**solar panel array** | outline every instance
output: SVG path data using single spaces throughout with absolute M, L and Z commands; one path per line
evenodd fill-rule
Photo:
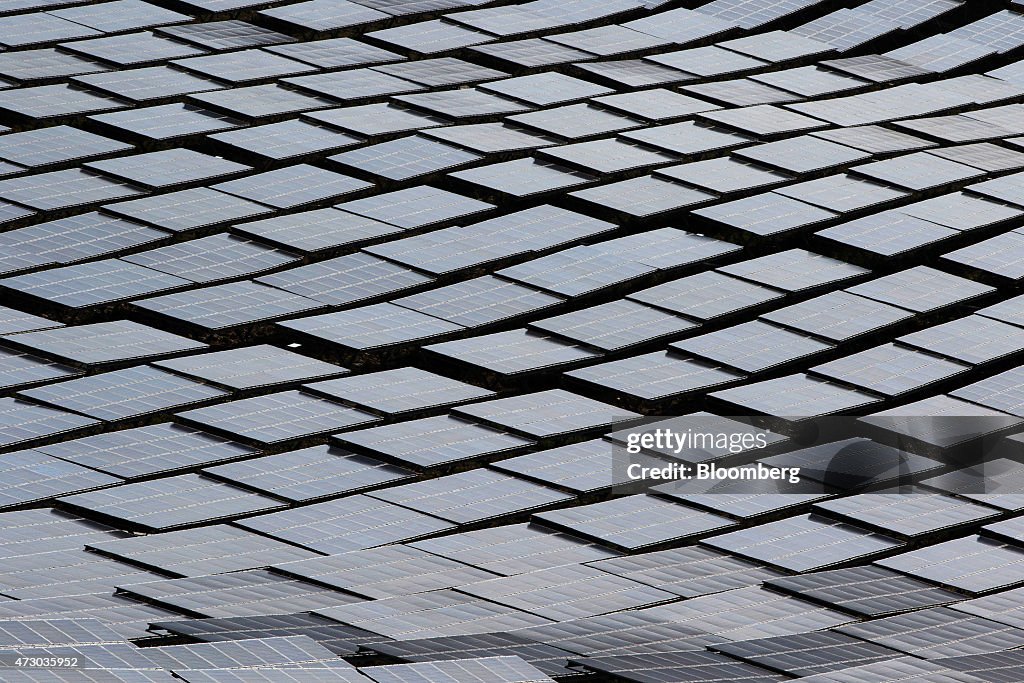
M 654 683 L 736 681 L 1003 683 L 1024 667 L 1024 296 L 1024 2 L 947 0 L 75 0 L 6 0 L 0 10 L 0 681 L 15 683 L 541 683 L 570 678 Z M 644 431 L 691 422 L 767 428 L 767 449 L 693 448 L 677 455 L 684 463 L 801 467 L 802 485 L 636 486 L 622 470 L 630 429 L 645 416 Z M 849 418 L 850 432 L 808 441 L 806 424 L 829 415 Z M 995 454 L 987 463 L 955 458 L 982 443 Z M 664 465 L 664 448 L 628 455 L 641 464 Z M 79 660 L 75 667 L 11 666 L 16 661 Z

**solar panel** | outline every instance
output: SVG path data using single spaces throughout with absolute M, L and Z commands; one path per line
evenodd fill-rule
M 950 497 L 927 493 L 897 495 L 884 493 L 862 494 L 815 503 L 816 510 L 897 535 L 911 538 L 973 524 L 997 514 L 990 509 Z
M 713 45 L 655 55 L 644 59 L 702 77 L 720 76 L 759 69 L 768 65 L 768 63 L 758 59 Z
M 232 129 L 240 126 L 241 122 L 236 119 L 188 104 L 167 104 L 107 114 L 99 114 L 90 118 L 96 122 L 125 134 L 144 140 L 171 140 Z
M 975 536 L 944 542 L 877 561 L 879 565 L 919 578 L 975 595 L 1012 587 L 1023 581 L 1019 565 L 1024 555 L 1015 545 L 992 539 Z
M 685 332 L 697 328 L 695 322 L 625 299 L 606 303 L 531 323 L 530 327 L 594 347 L 603 351 L 614 351 L 664 338 L 681 336 Z
M 394 98 L 396 101 L 427 112 L 452 119 L 461 120 L 479 117 L 515 114 L 521 112 L 528 111 L 533 107 L 509 98 L 501 97 L 481 90 L 469 88 L 428 93 L 417 93 L 409 95 L 399 95 Z M 406 90 L 422 89 L 417 86 L 404 89 Z
M 330 433 L 374 422 L 377 418 L 368 413 L 297 391 L 285 391 L 182 412 L 177 417 L 186 422 L 220 432 L 262 445 L 273 444 Z
M 563 504 L 573 500 L 573 496 L 539 485 L 502 474 L 485 470 L 474 470 L 422 482 L 417 482 L 368 493 L 373 497 L 437 517 L 461 525 L 473 524 L 488 520 L 522 514 L 537 509 Z
M 397 182 L 452 169 L 467 165 L 482 159 L 479 155 L 419 136 L 412 136 L 360 148 L 330 157 L 331 161 L 346 167 L 353 168 L 364 173 Z
M 125 484 L 106 490 L 61 497 L 59 501 L 70 508 L 116 521 L 122 525 L 153 531 L 165 531 L 173 528 L 197 525 L 283 507 L 279 501 L 193 474 L 184 474 L 151 481 Z
M 578 140 L 639 127 L 642 123 L 637 120 L 584 104 L 573 104 L 507 117 L 508 121 L 552 135 L 570 140 Z
M 907 196 L 907 192 L 848 175 L 835 175 L 779 188 L 775 192 L 816 206 L 840 213 L 848 213 L 886 204 Z
M 194 577 L 253 569 L 275 564 L 299 561 L 318 556 L 311 552 L 223 524 L 125 539 L 88 543 L 86 548 L 113 558 L 179 577 Z
M 495 40 L 494 36 L 440 20 L 429 20 L 370 32 L 365 35 L 385 44 L 428 55 L 471 46 Z
M 833 219 L 838 215 L 831 211 L 771 192 L 756 195 L 699 209 L 692 213 L 703 219 L 757 236 L 768 236 L 803 228 Z
M 417 680 L 435 680 L 441 683 L 469 683 L 475 679 L 493 681 L 497 683 L 546 683 L 552 680 L 533 666 L 515 656 L 497 656 L 470 659 L 368 667 L 366 673 L 379 683 L 407 683 Z
M 1019 597 L 1023 590 L 1018 588 L 968 600 L 964 600 L 953 603 L 950 607 L 955 610 L 1020 629 L 1024 623 L 1020 617 L 1020 608 Z
M 238 521 L 238 526 L 296 545 L 323 553 L 334 554 L 411 540 L 453 529 L 451 524 L 418 512 L 360 494 Z
M 784 576 L 780 571 L 699 546 L 692 546 L 591 562 L 590 566 L 615 575 L 641 582 L 686 598 L 691 598 L 759 584 L 766 580 Z M 653 651 L 656 642 L 647 642 Z M 645 643 L 636 643 L 642 647 Z
M 112 256 L 143 246 L 166 241 L 168 237 L 166 233 L 140 224 L 94 212 L 73 216 L 8 231 L 0 236 L 0 243 L 12 254 L 0 261 L 0 268 L 17 270 L 20 266 L 20 261 L 26 258 L 41 263 L 68 264 L 103 256 Z
M 587 658 L 580 663 L 586 670 L 606 674 L 626 680 L 649 680 L 657 676 L 670 676 L 702 682 L 731 679 L 751 681 L 755 683 L 767 683 L 785 679 L 767 670 L 712 652 L 670 652 Z
M 63 327 L 62 323 L 4 306 L 0 306 L 0 334 L 7 335 Z
M 917 313 L 929 312 L 991 293 L 995 290 L 990 287 L 945 273 L 926 266 L 920 266 L 850 287 L 847 291 L 853 294 L 896 306 Z
M 310 313 L 325 308 L 323 303 L 250 281 L 240 281 L 234 283 L 215 285 L 175 294 L 160 296 L 133 302 L 136 307 L 177 321 L 204 333 L 306 313 Z
M 9 447 L 98 425 L 98 421 L 87 417 L 12 398 L 0 398 L 0 446 Z
M 902 478 L 938 469 L 941 465 L 938 461 L 881 444 L 865 438 L 856 437 L 817 445 L 762 459 L 763 463 L 773 467 L 800 467 L 801 477 L 820 482 L 836 490 L 847 491 L 873 485 L 897 483 Z
M 380 303 L 334 313 L 284 322 L 281 326 L 353 351 L 362 351 L 426 340 L 461 331 L 463 327 L 389 303 Z
M 272 209 L 247 200 L 205 188 L 195 188 L 103 206 L 104 211 L 149 224 L 176 233 L 217 226 L 272 213 Z
M 402 60 L 401 56 L 389 51 L 357 41 L 351 38 L 336 38 L 305 43 L 295 43 L 267 46 L 262 49 L 322 68 L 336 68 Z
M 901 152 L 908 152 L 933 147 L 938 144 L 902 132 L 875 125 L 866 125 L 858 127 L 838 128 L 811 133 L 812 136 L 830 141 L 872 154 L 885 154 Z
M 427 86 L 440 86 L 463 85 L 499 79 L 508 75 L 504 72 L 480 66 L 473 63 L 451 57 L 441 57 L 439 58 L 403 62 L 372 67 L 375 70 Z
M 803 66 L 752 75 L 749 80 L 804 97 L 818 97 L 835 95 L 865 88 L 871 84 L 869 82 L 849 75 L 815 66 Z
M 511 633 L 483 634 L 373 643 L 366 647 L 374 652 L 381 653 L 404 662 L 432 662 L 483 657 L 510 656 L 518 657 L 550 676 L 570 675 L 572 671 L 565 666 L 566 660 L 572 653 L 543 643 L 538 643 Z
M 828 351 L 834 347 L 829 344 L 758 321 L 754 321 L 671 344 L 670 348 L 745 372 L 760 372 Z
M 736 531 L 705 539 L 702 543 L 723 551 L 792 571 L 800 572 L 823 568 L 856 559 L 869 558 L 900 547 L 903 543 L 888 536 L 843 523 L 812 515 L 803 515 L 761 525 L 752 529 Z
M 70 378 L 84 374 L 81 370 L 29 354 L 0 347 L 0 384 L 4 389 L 27 388 L 33 385 L 46 383 L 51 381 Z
M 407 413 L 431 410 L 494 396 L 491 391 L 413 367 L 406 367 L 318 382 L 306 386 L 307 390 L 327 396 L 371 411 L 393 416 Z
M 619 549 L 631 551 L 667 543 L 707 533 L 734 525 L 732 521 L 717 515 L 687 507 L 651 496 L 634 495 L 594 504 L 535 514 L 534 518 L 538 521 Z
M 226 396 L 227 392 L 147 366 L 138 366 L 92 376 L 69 380 L 20 392 L 22 396 L 53 405 L 63 407 L 106 422 L 115 422 L 216 400 Z
M 88 521 L 77 516 L 57 511 L 52 508 L 39 508 L 3 513 L 0 517 L 7 533 L 0 541 L 0 557 L 7 558 L 60 550 L 74 550 L 91 541 L 112 540 L 126 536 L 126 532 L 122 532 L 98 523 Z
M 925 486 L 950 493 L 1004 510 L 1017 511 L 1024 508 L 1024 496 L 1019 495 L 1023 490 L 1021 477 L 1024 473 L 1024 469 L 1018 462 L 1005 458 L 999 458 L 956 470 L 921 481 Z
M 205 54 L 205 50 L 166 38 L 148 31 L 141 31 L 119 35 L 73 42 L 62 45 L 64 49 L 80 55 L 121 67 L 159 63 L 171 59 L 195 56 Z
M 1015 647 L 1024 637 L 1023 630 L 977 617 L 969 616 L 945 607 L 935 607 L 924 610 L 873 620 L 869 622 L 839 627 L 839 632 L 923 658 L 928 659 L 976 654 Z
M 712 646 L 714 651 L 723 653 L 751 664 L 789 675 L 801 676 L 840 670 L 877 662 L 882 662 L 899 657 L 901 652 L 870 642 L 865 642 L 854 637 L 830 631 L 800 634 L 730 643 L 722 643 Z
M 566 565 L 574 565 L 618 556 L 617 552 L 573 536 L 549 531 L 535 525 L 511 524 L 474 531 L 458 533 L 414 542 L 411 546 L 430 553 L 504 576 L 523 574 Z
M 293 38 L 277 32 L 238 20 L 228 20 L 224 21 L 202 23 L 160 28 L 159 33 L 183 40 L 189 43 L 216 50 L 237 48 L 261 45 L 270 45 L 293 42 Z
M 949 393 L 951 397 L 969 401 L 981 406 L 1013 415 L 1019 415 L 1021 411 L 1021 388 L 1022 380 L 1021 373 L 1017 368 L 995 375 Z
M 139 104 L 205 91 L 218 89 L 224 86 L 216 82 L 164 66 L 152 66 L 119 71 L 92 73 L 74 77 L 74 82 L 100 92 Z
M 80 595 L 5 601 L 0 609 L 0 619 L 7 621 L 31 618 L 84 618 L 95 617 L 125 638 L 149 637 L 148 624 L 157 619 L 172 618 L 177 615 L 166 610 L 108 593 L 96 593 Z
M 83 166 L 96 172 L 151 189 L 162 189 L 239 174 L 250 170 L 249 166 L 188 150 L 176 149 L 121 157 L 99 161 L 88 162 Z
M 50 499 L 69 494 L 96 489 L 121 483 L 120 479 L 93 471 L 75 464 L 61 461 L 38 451 L 26 450 L 4 454 L 2 465 L 3 483 L 0 487 L 0 507 L 7 508 Z
M 426 186 L 414 187 L 343 203 L 337 207 L 346 211 L 405 229 L 416 229 L 468 217 L 486 212 L 494 208 L 491 204 L 443 190 Z
M 306 502 L 365 490 L 401 481 L 413 476 L 408 471 L 364 456 L 354 455 L 344 450 L 328 446 L 316 446 L 294 451 L 204 469 L 205 474 L 241 486 L 270 494 L 294 502 Z
M 84 206 L 96 205 L 113 200 L 144 194 L 144 190 L 129 184 L 77 169 L 69 169 L 31 176 L 24 176 L 0 180 L 0 197 L 42 211 L 53 211 Z
M 450 590 L 440 590 L 409 596 L 390 598 L 336 608 L 318 609 L 317 613 L 345 624 L 400 640 L 509 631 L 550 622 L 547 619 Z
M 276 208 L 291 209 L 307 204 L 331 200 L 370 187 L 368 183 L 303 164 L 251 176 L 214 185 L 213 189 L 254 201 Z
M 434 468 L 465 460 L 502 454 L 523 448 L 533 443 L 527 439 L 487 427 L 447 416 L 439 416 L 356 431 L 335 437 L 339 444 L 406 466 L 422 469 Z
M 339 108 L 305 114 L 304 118 L 352 133 L 372 137 L 427 129 L 445 125 L 449 123 L 447 119 L 409 109 L 386 104 L 370 104 L 360 106 Z
M 293 28 L 317 31 L 331 31 L 380 21 L 388 18 L 387 14 L 374 9 L 353 3 L 346 3 L 341 5 L 325 3 L 320 0 L 311 0 L 293 5 L 262 10 L 258 15 L 289 24 Z
M 813 335 L 835 343 L 847 341 L 909 320 L 913 315 L 908 311 L 842 291 L 825 294 L 807 301 L 761 315 L 762 319 L 777 325 Z
M 799 419 L 857 410 L 880 403 L 880 399 L 872 395 L 818 379 L 805 374 L 795 374 L 779 378 L 713 392 L 710 396 L 729 405 L 760 414 Z
M 6 161 L 32 168 L 38 168 L 67 162 L 104 156 L 115 153 L 130 150 L 130 145 L 69 126 L 60 125 L 36 130 L 18 132 L 7 135 L 0 141 L 0 157 Z
M 66 461 L 128 479 L 133 479 L 209 465 L 254 455 L 257 451 L 244 445 L 192 429 L 169 423 L 152 425 L 91 436 L 60 443 L 40 446 L 38 450 Z
M 96 593 L 111 594 L 116 586 L 126 583 L 155 580 L 159 575 L 106 558 L 87 553 L 80 549 L 52 551 L 12 558 L 5 562 L 7 566 L 0 587 L 5 595 L 20 600 L 39 598 L 55 598 L 63 596 Z M 64 618 L 64 613 L 53 615 L 53 618 Z M 80 652 L 78 656 L 85 657 L 87 652 Z M 80 645 L 76 648 L 87 648 L 87 645 Z
M 306 253 L 317 253 L 340 247 L 370 242 L 399 233 L 402 229 L 371 219 L 330 208 L 326 208 L 249 222 L 233 227 L 235 232 L 294 251 Z
M 203 617 L 226 617 L 253 616 L 286 613 L 290 610 L 309 611 L 314 609 L 360 602 L 359 598 L 312 584 L 275 575 L 263 570 L 247 570 L 225 574 L 136 583 L 122 587 L 120 592 L 194 616 Z M 239 651 L 237 641 L 229 641 L 221 645 L 231 645 L 234 650 Z
M 153 632 L 181 635 L 204 642 L 214 642 L 297 635 L 309 637 L 333 652 L 343 656 L 356 653 L 360 643 L 377 642 L 381 636 L 340 624 L 310 612 L 278 615 L 263 615 L 214 619 L 180 619 L 172 621 L 160 621 L 153 624 Z M 242 676 L 254 670 L 244 670 L 236 672 Z M 329 673 L 319 668 L 314 675 Z M 315 680 L 303 681 L 301 683 L 315 683 Z
M 495 574 L 403 545 L 395 545 L 351 552 L 277 565 L 275 571 L 372 599 L 404 596 L 493 578 Z
M 119 0 L 115 3 L 108 3 L 104 10 L 108 12 L 114 12 L 117 16 L 110 16 L 92 7 L 80 7 L 57 10 L 53 15 L 105 32 L 114 32 L 138 28 L 178 23 L 189 20 L 187 16 L 146 3 L 133 0 Z
M 122 639 L 96 619 L 74 619 L 34 620 L 19 622 L 7 622 L 0 625 L 0 639 L 4 648 L 25 646 L 32 647 L 71 644 L 86 644 L 112 642 L 118 642 Z
M 879 617 L 952 603 L 962 598 L 956 593 L 875 565 L 865 565 L 798 576 L 772 577 L 765 582 L 767 586 L 798 597 L 870 618 Z
M 832 241 L 843 247 L 858 250 L 870 256 L 879 257 L 890 257 L 905 256 L 915 251 L 929 247 L 958 235 L 957 231 L 894 210 L 890 210 L 856 219 L 818 232 L 817 236 L 826 240 Z
M 491 579 L 461 586 L 459 591 L 559 621 L 565 621 L 630 608 L 638 608 L 674 599 L 673 594 L 583 565 L 566 565 L 531 573 Z

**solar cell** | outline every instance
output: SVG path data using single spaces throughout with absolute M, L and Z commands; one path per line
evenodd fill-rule
M 154 580 L 160 576 L 111 559 L 87 553 L 79 549 L 43 552 L 9 559 L 0 586 L 4 594 L 19 600 L 42 598 L 53 598 L 98 593 L 111 594 L 117 585 Z M 80 650 L 77 656 L 86 657 L 89 645 L 79 645 L 69 649 L 72 656 L 75 650 Z M 64 614 L 54 614 L 52 618 L 64 618 Z M 97 660 L 92 659 L 93 664 L 104 665 Z M 123 668 L 139 668 L 132 666 Z
M 785 674 L 801 676 L 840 670 L 877 662 L 883 662 L 899 657 L 900 652 L 878 644 L 863 641 L 851 636 L 831 631 L 819 632 L 712 645 L 713 650 L 755 665 Z
M 217 113 L 189 104 L 165 104 L 106 114 L 97 114 L 90 118 L 100 124 L 144 141 L 172 140 L 237 128 L 242 122 L 229 116 Z
M 243 390 L 291 384 L 343 375 L 349 372 L 346 368 L 321 361 L 268 345 L 258 345 L 156 362 L 157 366 L 170 371 L 233 390 Z

